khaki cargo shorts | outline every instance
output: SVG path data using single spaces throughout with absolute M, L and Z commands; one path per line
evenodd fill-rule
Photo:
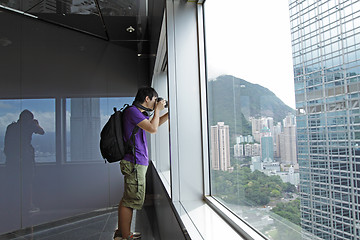
M 130 162 L 125 160 L 120 160 L 120 167 L 121 171 L 124 176 L 124 194 L 122 200 L 122 206 L 138 210 L 142 208 L 145 198 L 146 180 L 146 176 L 147 166 L 141 165 L 136 164 L 135 171 L 134 168 L 134 164 Z

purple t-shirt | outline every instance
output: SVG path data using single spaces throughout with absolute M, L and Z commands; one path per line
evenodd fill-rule
M 123 127 L 124 131 L 123 136 L 124 141 L 128 141 L 130 138 L 133 130 L 137 125 L 139 123 L 145 119 L 149 119 L 149 117 L 144 115 L 136 106 L 131 106 L 125 110 L 123 117 Z M 148 151 L 146 135 L 145 131 L 140 128 L 139 129 L 135 136 L 136 156 L 136 163 L 138 164 L 148 166 Z M 134 162 L 134 158 L 132 154 L 127 154 L 124 156 L 124 160 L 131 161 L 129 162 Z

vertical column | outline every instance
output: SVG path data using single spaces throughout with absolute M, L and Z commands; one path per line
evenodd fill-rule
M 172 197 L 172 201 L 183 201 L 201 199 L 203 195 L 203 176 L 202 172 L 203 168 L 202 159 L 202 129 L 200 100 L 201 96 L 200 94 L 198 42 L 197 24 L 197 4 L 193 2 L 184 3 L 183 1 L 175 0 L 167 0 L 166 5 L 168 57 L 168 88 L 170 107 L 170 147 L 171 169 Z

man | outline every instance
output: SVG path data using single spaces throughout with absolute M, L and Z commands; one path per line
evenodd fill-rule
M 6 156 L 6 164 L 8 168 L 9 178 L 9 182 L 14 183 L 10 186 L 16 186 L 16 179 L 21 179 L 14 173 L 18 173 L 21 169 L 22 189 L 22 201 L 23 203 L 22 208 L 25 213 L 34 213 L 41 210 L 35 206 L 33 200 L 33 185 L 35 173 L 35 150 L 31 143 L 33 134 L 45 135 L 44 129 L 39 124 L 38 120 L 34 119 L 34 114 L 25 108 L 20 114 L 18 121 L 10 124 L 6 130 L 4 144 L 4 152 Z M 15 190 L 13 189 L 8 191 L 8 195 Z M 9 199 L 15 199 L 10 197 Z
M 130 231 L 133 209 L 141 210 L 145 197 L 145 187 L 146 181 L 145 177 L 148 164 L 148 152 L 146 135 L 145 131 L 152 134 L 156 133 L 159 126 L 168 120 L 168 113 L 166 113 L 160 117 L 160 111 L 164 109 L 166 102 L 165 100 L 157 101 L 158 94 L 153 88 L 149 87 L 139 88 L 132 106 L 126 109 L 123 117 L 124 141 L 128 142 L 135 127 L 138 125 L 139 129 L 135 135 L 135 155 L 131 153 L 126 154 L 124 158 L 120 163 L 121 172 L 124 174 L 124 194 L 122 199 L 119 204 L 118 211 L 118 228 L 115 232 L 114 237 L 115 240 L 127 239 L 128 240 L 141 238 L 139 233 L 131 233 Z M 153 115 L 151 119 L 148 115 L 148 111 L 153 111 Z

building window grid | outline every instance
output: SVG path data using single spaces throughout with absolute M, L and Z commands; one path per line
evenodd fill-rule
M 342 83 L 345 76 L 349 78 L 354 78 L 353 82 L 358 82 L 358 76 L 360 73 L 355 72 L 351 72 L 352 69 L 356 69 L 360 63 L 359 59 L 356 59 L 352 61 L 345 61 L 342 65 L 347 65 L 355 63 L 355 65 L 348 68 L 344 69 L 339 68 L 339 64 L 334 65 L 333 63 L 329 68 L 317 69 L 313 70 L 310 68 L 306 68 L 305 70 L 307 74 L 303 76 L 306 78 L 302 79 L 298 78 L 298 84 L 296 87 L 297 92 L 302 93 L 298 92 L 306 88 L 305 86 L 302 86 L 299 84 L 305 82 L 304 79 L 307 81 L 311 81 L 314 83 L 308 83 L 307 87 L 314 86 L 321 86 L 322 77 L 325 77 L 326 82 L 334 82 L 338 81 Z M 324 59 L 321 61 L 331 61 L 342 56 L 339 55 L 334 58 Z M 319 63 L 316 63 L 309 66 L 315 66 Z M 346 53 L 343 55 L 346 57 Z
M 321 224 L 314 222 L 312 223 L 317 226 L 315 230 L 314 231 L 314 232 L 317 231 L 322 234 L 323 238 L 325 236 L 329 236 L 329 231 L 330 233 L 332 229 L 330 223 L 327 221 L 323 221 L 325 222 Z M 319 236 L 319 234 L 316 234 L 316 236 Z M 326 237 L 325 239 L 330 239 Z M 323 224 L 326 223 L 327 223 L 327 225 Z
M 323 57 L 322 62 L 328 62 L 330 67 L 325 67 L 322 69 L 317 68 L 316 66 L 318 66 L 320 61 L 319 62 L 311 63 L 306 69 L 306 71 L 307 75 L 304 75 L 305 79 L 316 79 L 323 75 L 328 74 L 334 75 L 339 74 L 344 74 L 346 69 L 351 71 L 351 68 L 355 69 L 359 64 L 360 66 L 360 61 L 355 56 L 351 58 L 350 62 L 346 60 L 350 54 L 354 54 L 358 52 L 358 51 L 353 50 L 355 51 L 349 53 L 347 52 L 342 53 L 335 56 L 329 54 L 330 58 L 324 58 Z M 359 75 L 360 73 L 355 71 L 355 72 L 351 73 L 351 72 L 346 75 L 349 76 L 353 77 Z M 343 63 L 339 64 L 339 58 L 344 56 L 345 57 L 345 61 Z M 332 78 L 326 80 L 328 81 L 335 81 L 341 79 L 336 77 L 331 79 Z M 344 64 L 350 68 L 344 69 L 339 68 L 339 66 L 343 66 Z M 328 72 L 322 73 L 322 71 L 326 71 L 327 70 L 329 71 Z M 317 72 L 321 72 L 321 75 L 319 76 Z M 308 62 L 304 61 L 304 65 Z M 311 68 L 311 66 L 315 66 L 315 68 Z M 329 70 L 331 71 L 330 73 Z
M 332 129 L 336 131 L 338 129 Z M 333 56 L 332 54 L 331 56 Z M 337 137 L 339 137 L 338 135 Z M 331 50 L 332 50 L 332 49 L 331 48 Z M 329 54 L 329 56 L 330 56 L 330 55 Z M 333 66 L 332 65 L 332 67 L 333 67 Z M 339 128 L 339 130 L 340 130 L 340 129 Z M 342 135 L 342 137 L 343 137 L 343 136 Z M 345 135 L 345 137 L 346 137 L 346 136 Z
M 295 50 L 298 43 L 299 45 L 301 42 L 305 42 L 311 39 L 313 40 L 313 44 L 309 44 L 305 46 L 302 50 L 298 49 L 300 50 L 294 52 L 295 56 L 298 52 L 307 52 L 305 48 L 312 48 L 316 49 L 314 43 L 317 44 L 318 45 L 322 43 L 321 47 L 322 46 L 324 47 L 335 42 L 339 40 L 338 38 L 340 31 L 339 33 L 340 28 L 337 23 L 332 23 L 325 26 L 324 25 L 324 29 L 326 29 L 321 32 L 321 39 L 322 41 L 319 40 L 319 35 L 318 30 L 315 30 L 305 35 L 298 34 L 299 30 L 293 33 L 296 35 L 301 35 L 297 38 L 293 40 L 293 46 Z M 355 21 L 359 20 L 359 16 L 353 17 L 353 15 L 351 19 L 347 19 L 342 25 L 343 26 L 347 26 Z M 355 35 L 355 31 L 360 27 L 356 27 L 348 31 L 344 31 L 343 34 L 345 37 L 348 32 L 352 33 L 353 34 L 347 37 L 351 37 Z M 330 37 L 330 33 L 334 32 L 335 28 L 337 33 L 333 35 L 335 36 L 334 37 Z M 303 27 L 307 27 L 309 26 L 305 26 Z

